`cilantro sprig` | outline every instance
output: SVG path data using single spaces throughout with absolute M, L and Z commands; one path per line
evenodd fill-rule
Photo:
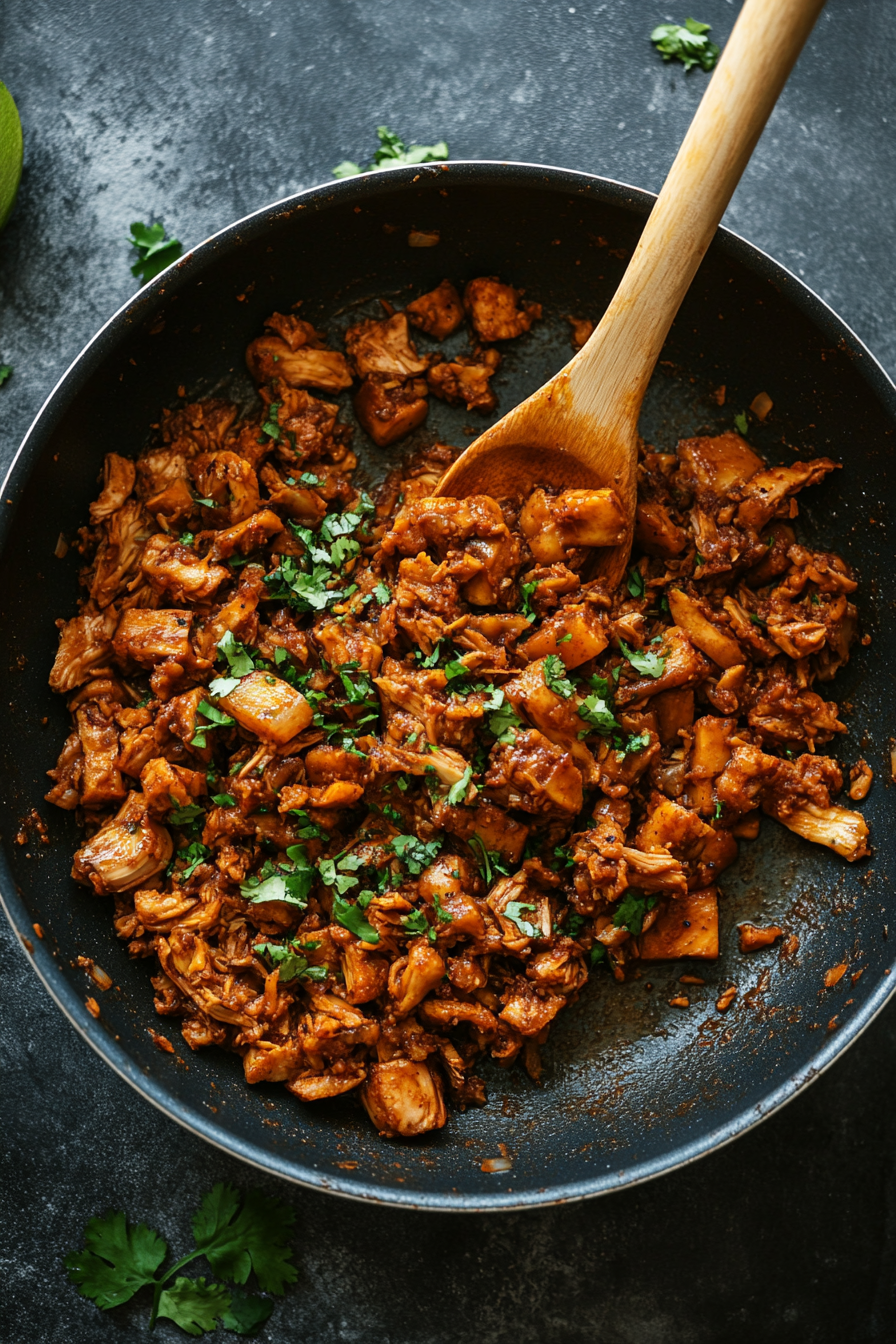
M 181 256 L 183 249 L 179 240 L 167 238 L 164 224 L 160 221 L 151 225 L 135 222 L 130 225 L 131 237 L 127 240 L 137 253 L 139 257 L 131 267 L 131 273 L 145 284 L 154 278 L 170 264 Z
M 676 59 L 682 62 L 686 72 L 696 65 L 709 72 L 714 68 L 721 50 L 705 36 L 711 31 L 711 26 L 688 17 L 684 24 L 668 23 L 659 25 L 651 32 L 650 39 L 666 62 Z
M 291 522 L 289 526 L 304 548 L 302 558 L 282 555 L 279 566 L 266 576 L 265 583 L 273 599 L 286 602 L 293 610 L 303 613 L 323 611 L 348 595 L 341 570 L 361 553 L 361 539 L 358 534 L 363 532 L 367 516 L 374 512 L 374 504 L 364 492 L 350 510 L 326 515 L 316 530 Z
M 243 1336 L 254 1335 L 271 1315 L 273 1301 L 200 1278 L 190 1279 L 179 1272 L 192 1261 L 204 1255 L 214 1274 L 242 1287 L 253 1271 L 261 1291 L 280 1296 L 297 1277 L 289 1241 L 295 1213 L 287 1206 L 254 1190 L 243 1195 L 231 1184 L 218 1183 L 203 1199 L 192 1220 L 194 1248 L 164 1272 L 160 1272 L 169 1250 L 164 1238 L 143 1223 L 130 1224 L 120 1209 L 90 1220 L 85 1228 L 84 1249 L 71 1252 L 65 1259 L 68 1276 L 79 1292 L 105 1311 L 124 1304 L 145 1287 L 153 1290 L 149 1325 L 151 1330 L 160 1316 L 171 1319 L 189 1335 L 197 1336 L 221 1326 Z
M 448 144 L 443 140 L 431 145 L 414 144 L 407 146 L 396 133 L 382 124 L 376 131 L 380 144 L 373 156 L 373 160 L 365 171 L 357 162 L 344 159 L 332 169 L 333 176 L 340 179 L 354 176 L 366 171 L 377 171 L 392 167 L 411 165 L 446 160 L 449 155 Z

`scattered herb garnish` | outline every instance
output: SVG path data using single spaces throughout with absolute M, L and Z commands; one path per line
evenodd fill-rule
M 145 284 L 154 278 L 171 263 L 182 255 L 182 245 L 178 240 L 166 238 L 164 225 L 161 221 L 151 225 L 135 222 L 130 225 L 131 237 L 127 240 L 138 254 L 138 259 L 131 267 L 131 273 Z
M 499 852 L 488 850 L 479 835 L 473 834 L 468 841 L 476 856 L 477 865 L 487 885 L 491 886 L 494 874 L 508 875 L 509 871 Z
M 267 417 L 266 421 L 261 425 L 261 430 L 262 434 L 276 441 L 280 441 L 281 437 L 281 433 L 278 418 L 278 413 L 280 409 L 281 403 L 277 402 L 272 402 L 268 408 Z M 317 484 L 316 477 L 314 483 Z
M 379 126 L 376 133 L 380 143 L 379 148 L 374 152 L 373 160 L 366 170 L 354 161 L 344 160 L 334 167 L 332 171 L 334 177 L 341 179 L 360 174 L 365 171 L 376 171 L 391 167 L 419 164 L 447 160 L 449 153 L 448 144 L 443 140 L 429 146 L 416 144 L 406 146 L 398 135 L 385 126 Z
M 216 806 L 223 807 L 231 807 L 236 805 L 236 800 L 230 793 L 216 793 L 211 795 L 211 800 Z
M 191 803 L 180 805 L 172 796 L 171 801 L 173 805 L 168 819 L 171 824 L 180 827 L 195 829 L 199 818 L 204 817 L 205 813 L 201 805 Z
M 439 837 L 425 843 L 413 835 L 400 835 L 392 838 L 389 845 L 412 876 L 417 876 L 437 858 L 443 843 Z
M 746 436 L 748 429 L 748 424 L 747 417 L 745 412 L 741 412 L 734 417 L 734 421 L 736 429 L 742 436 Z
M 333 916 L 335 920 L 363 941 L 370 944 L 376 944 L 380 941 L 378 931 L 365 919 L 363 908 L 346 900 L 343 896 L 334 893 L 333 902 Z
M 315 941 L 304 943 L 294 939 L 287 944 L 275 944 L 267 942 L 255 945 L 254 950 L 256 954 L 264 956 L 279 970 L 279 982 L 284 983 L 298 979 L 321 981 L 326 979 L 328 972 L 326 966 L 309 965 L 305 952 L 319 948 L 321 943 Z
M 531 598 L 537 587 L 537 582 L 533 581 L 520 584 L 520 592 L 522 600 L 521 614 L 526 617 L 530 624 L 536 620 L 536 614 L 533 610 L 531 604 Z
M 254 903 L 276 900 L 305 909 L 317 870 L 310 864 L 304 845 L 297 844 L 286 847 L 286 861 L 265 860 L 258 874 L 250 875 L 240 886 L 240 893 L 246 899 Z
M 533 924 L 523 917 L 523 912 L 533 912 L 537 909 L 537 905 L 518 901 L 509 901 L 501 912 L 504 917 L 512 921 L 523 934 L 530 938 L 538 938 L 542 937 L 543 932 L 540 926 Z
M 629 594 L 633 597 L 638 598 L 644 596 L 645 592 L 645 582 L 644 577 L 641 571 L 637 566 L 633 566 L 628 572 L 627 587 Z
M 201 700 L 198 706 L 198 712 L 211 721 L 206 724 L 197 724 L 190 745 L 201 749 L 206 747 L 207 743 L 206 738 L 207 733 L 217 728 L 234 726 L 235 720 L 205 700 Z
M 506 702 L 503 691 L 496 690 L 495 695 L 500 698 L 497 704 L 487 718 L 488 731 L 494 735 L 499 744 L 512 744 L 516 739 L 517 732 L 526 727 L 510 703 Z
M 615 927 L 625 927 L 632 936 L 637 936 L 641 933 L 644 917 L 647 912 L 655 907 L 658 900 L 658 896 L 640 896 L 631 891 L 627 891 L 618 902 L 613 913 L 613 923 Z
M 657 678 L 663 674 L 666 660 L 664 656 L 648 650 L 632 650 L 624 642 L 620 641 L 620 647 L 625 657 L 636 670 L 644 675 Z
M 472 780 L 472 766 L 468 764 L 461 779 L 456 782 L 449 790 L 447 796 L 448 805 L 459 806 L 463 804 L 468 790 Z
M 215 1274 L 243 1286 L 253 1271 L 263 1292 L 280 1295 L 297 1277 L 288 1240 L 295 1219 L 291 1208 L 254 1190 L 242 1197 L 233 1185 L 219 1183 L 204 1197 L 192 1220 L 194 1249 L 163 1273 L 159 1273 L 169 1249 L 160 1235 L 142 1223 L 129 1225 L 122 1210 L 91 1219 L 85 1229 L 85 1247 L 64 1258 L 69 1277 L 80 1293 L 105 1311 L 125 1303 L 143 1288 L 153 1288 L 150 1330 L 160 1316 L 172 1320 L 188 1334 L 196 1337 L 220 1324 L 226 1329 L 245 1336 L 255 1334 L 268 1319 L 275 1303 L 263 1298 L 199 1279 L 189 1279 L 178 1273 L 189 1263 L 203 1255 Z
M 551 654 L 546 656 L 543 662 L 543 676 L 544 684 L 553 692 L 564 699 L 571 699 L 575 693 L 575 687 L 566 675 L 566 667 L 559 655 Z
M 710 25 L 688 18 L 683 25 L 668 23 L 657 26 L 651 33 L 650 39 L 666 62 L 676 58 L 683 63 L 686 71 L 697 65 L 706 71 L 712 71 L 720 54 L 720 49 L 705 36 L 712 30 Z

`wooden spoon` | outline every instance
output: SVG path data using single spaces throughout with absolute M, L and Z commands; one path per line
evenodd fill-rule
M 666 335 L 792 67 L 825 0 L 746 0 L 613 300 L 587 343 L 559 373 L 471 444 L 446 473 L 436 493 L 443 496 L 491 495 L 500 499 L 527 496 L 536 485 L 552 488 L 615 488 L 625 515 L 623 542 L 601 552 L 598 569 L 613 586 L 623 574 L 631 546 L 636 501 L 637 427 L 642 401 Z

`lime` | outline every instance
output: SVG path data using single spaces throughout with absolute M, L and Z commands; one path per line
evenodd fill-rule
M 21 175 L 23 160 L 23 140 L 21 124 L 16 104 L 4 83 L 0 82 L 0 231 L 5 225 L 14 205 Z

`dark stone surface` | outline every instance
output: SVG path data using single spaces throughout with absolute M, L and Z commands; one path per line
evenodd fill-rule
M 410 139 L 448 138 L 454 157 L 501 157 L 561 163 L 658 189 L 706 80 L 659 62 L 644 36 L 666 12 L 636 3 L 392 0 L 291 4 L 269 0 L 165 0 L 141 8 L 102 0 L 86 5 L 6 0 L 0 73 L 18 101 L 25 129 L 26 163 L 19 203 L 0 245 L 0 358 L 16 371 L 0 395 L 0 449 L 5 464 L 61 370 L 132 289 L 125 238 L 131 219 L 159 216 L 188 245 L 256 206 L 325 178 L 332 163 L 371 152 L 372 127 L 384 120 Z M 268 1340 L 452 1343 L 457 1340 L 691 1344 L 748 1341 L 890 1340 L 896 1328 L 896 1090 L 892 1070 L 896 1012 L 891 1006 L 840 1063 L 797 1101 L 739 1142 L 659 1182 L 576 1207 L 484 1217 L 401 1213 L 356 1205 L 265 1181 L 297 1210 L 300 1278 L 262 1335 Z M 143 1302 L 103 1316 L 66 1284 L 60 1261 L 90 1216 L 114 1205 L 160 1229 L 176 1252 L 186 1248 L 190 1208 L 216 1179 L 255 1184 L 254 1173 L 196 1140 L 138 1100 L 74 1034 L 37 982 L 3 925 L 4 1304 L 0 1334 L 11 1344 L 144 1338 Z M 882 0 L 840 0 L 822 18 L 731 205 L 726 222 L 793 268 L 848 320 L 888 368 L 896 367 L 892 206 L 896 183 L 890 27 Z M 704 0 L 697 13 L 724 39 L 738 7 Z M 157 1339 L 184 1339 L 175 1327 L 162 1324 Z

